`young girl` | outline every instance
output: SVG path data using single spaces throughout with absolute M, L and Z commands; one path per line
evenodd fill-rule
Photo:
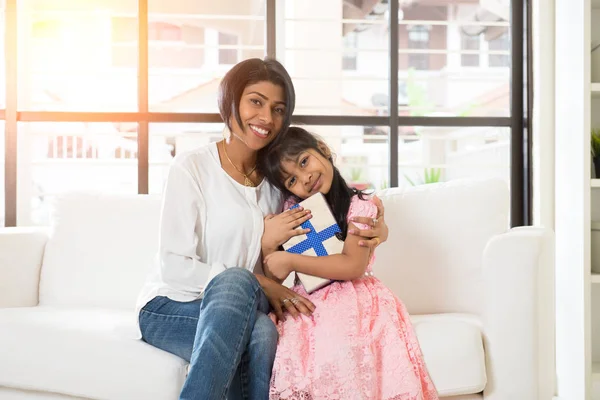
M 326 144 L 302 128 L 292 127 L 268 152 L 262 161 L 261 168 L 269 181 L 289 196 L 285 208 L 318 192 L 324 194 L 341 229 L 345 241 L 342 254 L 319 257 L 305 256 L 279 251 L 264 255 L 265 272 L 281 281 L 294 271 L 334 280 L 331 284 L 309 295 L 298 285 L 293 288 L 296 293 L 310 299 L 316 308 L 312 316 L 280 321 L 277 327 L 280 335 L 271 381 L 270 399 L 336 399 L 425 400 L 438 399 L 438 395 L 426 369 L 420 347 L 404 305 L 373 274 L 374 255 L 369 250 L 358 246 L 358 237 L 346 233 L 352 230 L 369 228 L 352 222 L 354 216 L 376 216 L 377 209 L 370 199 L 360 191 L 348 187 L 337 168 L 333 164 L 332 154 Z M 295 303 L 295 297 L 283 301 Z

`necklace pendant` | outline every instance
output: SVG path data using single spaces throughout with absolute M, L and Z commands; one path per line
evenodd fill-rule
M 244 185 L 249 187 L 253 187 L 255 186 L 253 182 L 246 176 L 245 175 Z

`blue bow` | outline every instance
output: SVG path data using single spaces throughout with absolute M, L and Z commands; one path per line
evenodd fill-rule
M 327 256 L 328 254 L 322 243 L 326 240 L 332 237 L 337 233 L 341 231 L 338 225 L 335 224 L 325 229 L 320 232 L 316 232 L 310 221 L 306 221 L 300 225 L 305 229 L 310 229 L 310 232 L 306 233 L 307 238 L 301 242 L 293 246 L 286 251 L 298 254 L 303 254 L 307 249 L 313 248 L 318 256 Z M 291 207 L 292 209 L 298 207 L 298 204 Z

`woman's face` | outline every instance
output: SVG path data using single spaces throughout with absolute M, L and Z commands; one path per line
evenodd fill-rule
M 231 123 L 234 133 L 242 139 L 249 148 L 256 150 L 262 149 L 274 139 L 281 129 L 286 115 L 286 109 L 284 89 L 280 86 L 268 81 L 262 81 L 249 85 L 245 88 L 240 99 L 239 113 L 242 123 L 241 127 L 233 116 Z
M 283 161 L 282 165 L 284 172 L 284 186 L 293 194 L 301 199 L 305 199 L 318 192 L 326 194 L 330 191 L 333 179 L 333 166 L 330 160 L 323 156 L 320 152 L 313 149 L 309 149 L 300 153 L 295 160 Z

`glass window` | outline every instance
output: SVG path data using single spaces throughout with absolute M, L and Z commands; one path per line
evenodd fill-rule
M 469 35 L 461 31 L 461 48 L 463 51 L 467 51 L 471 52 L 480 50 L 480 35 Z M 470 53 L 464 54 L 464 52 L 461 56 L 461 66 L 466 67 L 478 67 L 480 64 L 480 54 L 474 54 Z
M 483 3 L 464 1 L 443 0 L 434 2 L 413 2 L 399 1 L 399 60 L 398 58 L 400 84 L 406 87 L 407 96 L 399 95 L 399 115 L 443 116 L 510 116 L 510 76 L 505 68 L 488 68 L 487 50 L 494 46 L 492 33 L 502 30 L 507 30 L 509 26 L 509 7 L 484 8 Z M 464 74 L 464 67 L 469 67 L 469 74 Z M 510 56 L 508 51 L 505 56 L 507 61 Z
M 58 194 L 70 191 L 90 191 L 106 193 L 137 193 L 137 140 L 136 129 L 132 129 L 131 124 L 109 123 L 57 122 L 18 123 L 18 142 L 18 196 L 17 203 L 19 219 L 18 225 L 45 225 L 49 223 L 49 208 L 53 197 Z
M 326 2 L 319 0 L 285 0 L 284 5 L 284 22 L 276 25 L 278 56 L 290 73 L 295 85 L 297 98 L 295 114 L 326 115 L 365 115 L 372 116 L 389 114 L 389 35 L 387 14 L 388 5 L 380 2 L 370 7 L 358 8 L 347 2 Z
M 218 113 L 216 98 L 220 81 L 232 65 L 243 59 L 265 56 L 265 13 L 264 2 L 254 0 L 241 2 L 199 0 L 181 2 L 158 1 L 149 3 L 149 22 L 155 26 L 156 33 L 152 37 L 149 24 L 149 107 L 151 111 L 162 112 L 199 112 Z M 136 69 L 132 59 L 131 68 Z
M 509 128 L 492 127 L 409 127 L 401 126 L 399 130 L 398 168 L 399 186 L 409 186 L 446 181 L 462 178 L 502 178 L 508 183 L 510 179 L 510 132 Z
M 224 65 L 235 65 L 238 61 L 238 53 L 237 49 L 233 48 L 233 49 L 227 47 L 222 49 L 221 46 L 229 46 L 238 44 L 238 39 L 237 35 L 227 34 L 228 33 L 219 32 L 218 36 L 219 46 L 219 64 Z
M 137 60 L 137 0 L 126 0 L 119 2 L 107 2 L 96 0 L 81 2 L 54 2 L 39 0 L 18 0 L 17 14 L 19 29 L 19 45 L 18 68 L 19 77 L 18 94 L 19 106 L 21 110 L 74 111 L 135 111 L 137 107 L 137 74 L 135 69 L 123 69 L 121 63 L 113 61 L 113 42 L 127 43 L 126 50 L 133 60 Z
M 408 48 L 416 50 L 424 50 L 429 48 L 429 43 L 430 39 L 429 32 L 430 27 L 420 25 L 416 25 L 408 28 Z M 408 58 L 408 68 L 413 68 L 419 70 L 429 70 L 429 54 L 425 53 L 409 53 Z
M 510 67 L 510 56 L 509 52 L 510 48 L 510 40 L 508 31 L 498 35 L 489 41 L 489 50 L 500 53 L 502 54 L 489 54 L 489 67 Z
M 357 32 L 349 32 L 343 37 L 344 51 L 342 62 L 342 66 L 343 70 L 355 71 L 357 68 L 357 55 L 356 51 L 357 45 Z

